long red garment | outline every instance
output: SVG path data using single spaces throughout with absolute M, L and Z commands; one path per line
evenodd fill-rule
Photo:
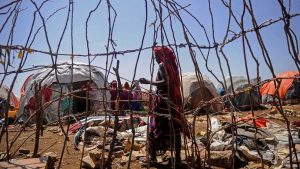
M 183 109 L 182 96 L 181 96 L 179 70 L 178 72 L 178 67 L 175 54 L 171 48 L 166 46 L 157 46 L 153 48 L 156 57 L 160 63 L 163 63 L 166 69 L 168 77 L 168 84 L 170 92 L 170 100 L 177 106 L 176 117 L 176 118 L 180 120 L 182 126 L 182 130 L 184 134 L 188 137 L 190 137 L 190 132 L 188 123 L 184 115 L 184 114 L 181 113 Z

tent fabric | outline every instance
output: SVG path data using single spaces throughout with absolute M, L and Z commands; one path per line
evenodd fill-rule
M 29 79 L 25 88 L 25 93 L 23 99 L 22 97 L 20 108 L 17 114 L 17 118 L 24 118 L 21 120 L 26 120 L 34 110 L 35 106 L 30 104 L 35 104 L 34 97 L 35 93 L 34 84 L 41 84 L 43 88 L 43 103 L 48 101 L 55 100 L 51 105 L 45 108 L 43 115 L 46 122 L 50 122 L 58 120 L 58 114 L 57 110 L 60 110 L 60 115 L 62 116 L 66 113 L 67 107 L 72 109 L 73 101 L 71 96 L 60 99 L 60 91 L 62 88 L 62 93 L 68 93 L 75 83 L 86 84 L 89 80 L 93 81 L 90 87 L 94 89 L 88 91 L 91 100 L 89 102 L 90 109 L 93 111 L 104 107 L 103 103 L 99 100 L 102 100 L 105 94 L 108 101 L 110 99 L 110 95 L 108 91 L 102 91 L 96 89 L 104 88 L 106 82 L 103 73 L 97 68 L 91 65 L 91 78 L 90 73 L 89 66 L 85 64 L 79 63 L 74 63 L 73 68 L 73 80 L 71 74 L 72 70 L 71 64 L 67 62 L 57 64 L 57 76 L 55 75 L 55 71 L 51 68 L 45 68 L 38 72 L 32 75 L 31 81 Z
M 20 90 L 20 95 L 21 93 L 20 100 L 25 96 L 25 92 L 28 86 L 29 81 L 32 79 L 33 74 L 32 74 L 28 76 L 24 82 Z
M 234 106 L 241 110 L 246 110 L 251 108 L 251 104 L 252 102 L 254 107 L 259 107 L 261 100 L 258 90 L 251 90 L 253 91 L 244 92 L 237 95 L 233 101 Z M 232 76 L 232 83 L 231 85 L 230 77 L 226 77 L 225 81 L 227 88 L 227 93 L 232 93 L 232 87 L 236 92 L 238 91 L 242 91 L 247 88 L 249 87 L 248 80 L 243 76 Z M 251 79 L 250 82 L 252 84 L 256 84 L 258 80 L 256 77 L 255 79 Z M 219 90 L 223 88 L 219 83 L 218 87 L 218 91 Z
M 9 104 L 12 106 L 13 106 L 17 109 L 18 109 L 20 105 L 18 97 L 12 92 L 10 94 L 10 100 Z M 7 100 L 8 96 L 9 88 L 7 86 L 3 85 L 2 85 L 0 89 L 0 98 L 4 99 L 2 100 Z
M 248 80 L 243 76 L 232 76 L 232 80 L 233 84 L 231 84 L 231 81 L 229 76 L 225 78 L 225 82 L 227 87 L 227 93 L 231 93 L 233 92 L 232 89 L 232 85 L 235 91 L 238 89 L 236 88 L 240 88 L 241 85 L 248 84 Z M 252 79 L 250 79 L 250 83 L 252 84 L 256 84 L 258 81 L 258 79 L 256 78 Z M 218 84 L 217 87 L 218 91 L 219 90 L 223 88 L 221 84 Z
M 295 79 L 282 79 L 278 90 L 279 94 L 279 97 L 284 100 L 287 92 L 293 84 L 294 80 Z M 271 82 L 266 83 L 261 87 L 260 92 L 262 96 L 265 95 L 269 95 L 274 96 L 274 95 L 276 91 L 275 85 L 274 81 L 269 81 Z M 296 71 L 290 71 L 279 74 L 275 77 L 280 78 L 293 78 L 299 76 L 300 76 L 300 72 Z M 277 81 L 276 84 L 278 87 Z
M 182 76 L 183 93 L 184 97 L 184 103 L 186 104 L 190 103 L 191 105 L 192 103 L 191 108 L 195 108 L 199 106 L 199 102 L 202 101 L 208 101 L 218 96 L 216 89 L 214 85 L 207 76 L 203 75 L 203 80 L 204 88 L 201 88 L 198 81 L 196 74 L 193 72 L 189 72 L 187 73 L 183 73 Z M 221 109 L 221 105 L 219 104 L 212 104 L 211 110 L 216 111 L 220 111 Z

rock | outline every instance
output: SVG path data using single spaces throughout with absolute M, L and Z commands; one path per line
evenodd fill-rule
M 83 165 L 83 167 L 90 168 L 100 168 L 102 163 L 102 159 L 103 157 L 101 152 L 100 151 L 100 150 L 95 149 L 91 151 L 90 150 L 89 155 L 88 155 L 82 159 Z M 106 155 L 105 158 L 107 158 Z
M 102 152 L 101 154 L 100 150 L 96 149 L 92 150 L 89 152 L 89 154 L 90 158 L 95 162 L 101 158 L 102 156 Z
M 246 167 L 248 168 L 255 169 L 261 168 L 262 166 L 261 162 L 256 162 L 250 161 Z M 269 168 L 267 164 L 263 164 L 264 166 L 264 168 Z
M 125 153 L 130 151 L 131 147 L 131 141 L 129 137 L 126 142 L 124 144 L 124 151 Z M 134 143 L 133 147 L 131 148 L 135 151 L 140 151 L 143 145 L 141 144 Z
M 207 161 L 208 164 L 218 167 L 227 168 L 232 168 L 232 152 L 231 150 L 227 150 L 225 151 L 211 151 L 211 154 L 210 161 Z
M 126 161 L 123 161 L 123 160 L 118 163 L 123 166 L 126 164 Z
M 295 144 L 295 146 L 296 152 L 300 152 L 300 144 Z
M 85 156 L 82 160 L 83 167 L 90 168 L 95 168 L 95 166 L 96 166 L 94 162 L 89 155 L 87 156 Z
M 0 152 L 0 161 L 2 161 L 6 159 L 7 155 L 5 152 Z
M 137 159 L 141 157 L 145 156 L 146 152 L 138 151 L 132 151 L 132 159 Z
M 125 131 L 126 129 L 127 131 L 127 124 L 128 126 L 127 121 L 125 118 L 120 124 L 120 127 L 118 131 L 121 132 Z
M 19 153 L 25 154 L 29 154 L 30 152 L 30 150 L 29 149 L 21 148 L 19 149 Z
M 268 113 L 273 114 L 277 114 L 279 112 L 275 109 L 270 109 L 272 110 Z
M 27 158 L 32 158 L 33 154 L 34 153 L 29 153 L 27 156 Z M 37 154 L 36 157 L 41 157 L 41 155 L 39 154 Z
M 206 131 L 199 131 L 201 132 L 197 132 L 196 136 L 201 137 L 199 136 L 204 136 L 206 133 Z
M 123 149 L 123 147 L 121 146 L 114 146 L 114 151 L 119 151 Z M 106 151 L 109 151 L 110 149 L 110 145 L 106 145 L 105 148 Z
M 48 153 L 44 153 L 43 156 L 50 157 L 54 162 L 57 161 L 57 154 L 54 152 L 46 152 Z
M 124 153 L 121 149 L 120 151 L 114 152 L 115 159 L 116 158 L 121 158 L 124 154 Z

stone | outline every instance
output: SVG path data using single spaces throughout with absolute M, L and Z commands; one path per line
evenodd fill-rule
M 30 150 L 29 149 L 21 148 L 19 149 L 19 153 L 25 154 L 29 154 L 30 152 Z
M 33 154 L 34 153 L 29 153 L 27 156 L 27 158 L 32 158 Z M 36 157 L 41 157 L 41 155 L 39 154 L 37 154 Z
M 7 155 L 5 152 L 0 152 L 0 161 L 2 161 L 6 159 Z
M 94 162 L 89 155 L 87 156 L 85 156 L 82 160 L 83 167 L 90 168 L 95 168 L 95 166 L 96 166 Z
M 114 146 L 114 151 L 119 151 L 123 149 L 123 147 L 121 146 Z M 109 151 L 110 149 L 110 145 L 106 145 L 105 148 L 106 151 Z
M 132 157 L 133 159 L 137 159 L 141 157 L 145 156 L 146 152 L 138 151 L 132 151 Z M 159 155 L 158 157 L 160 157 Z
M 103 157 L 101 152 L 99 152 L 101 151 L 96 149 L 91 151 L 90 150 L 89 155 L 85 156 L 82 160 L 83 163 L 83 167 L 90 168 L 100 168 L 102 163 L 102 159 Z M 107 157 L 106 156 L 105 154 L 105 161 Z
M 232 160 L 233 156 L 232 155 L 232 151 L 230 150 L 227 150 L 223 151 L 211 151 L 211 154 L 210 161 L 207 161 L 207 163 L 213 166 L 225 168 L 232 168 Z
M 277 114 L 279 112 L 275 109 L 270 109 L 272 110 L 268 113 L 271 114 Z
M 116 158 L 121 158 L 124 154 L 124 153 L 121 149 L 120 151 L 114 152 L 115 159 Z
M 123 166 L 126 164 L 126 163 L 127 162 L 122 160 L 118 163 Z
M 124 144 L 124 151 L 125 153 L 130 151 L 131 147 L 131 141 L 129 137 L 126 142 Z M 144 145 L 140 144 L 134 143 L 133 147 L 131 148 L 135 151 L 140 151 L 143 146 Z
M 54 152 L 46 152 L 48 153 L 44 153 L 43 156 L 50 157 L 54 162 L 57 161 L 57 154 Z
M 94 149 L 90 151 L 89 154 L 90 158 L 95 162 L 99 160 L 102 156 L 102 155 L 101 151 L 97 149 Z

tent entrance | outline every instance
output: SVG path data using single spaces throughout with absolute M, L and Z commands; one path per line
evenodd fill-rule
M 86 91 L 81 91 L 79 92 L 74 93 L 73 102 L 73 112 L 74 114 L 89 111 L 91 110 L 90 105 L 90 100 L 86 101 L 87 93 Z M 78 82 L 74 82 L 73 85 L 73 90 L 78 90 L 82 89 L 86 85 L 88 81 L 82 81 Z M 87 107 L 87 111 L 86 109 Z

